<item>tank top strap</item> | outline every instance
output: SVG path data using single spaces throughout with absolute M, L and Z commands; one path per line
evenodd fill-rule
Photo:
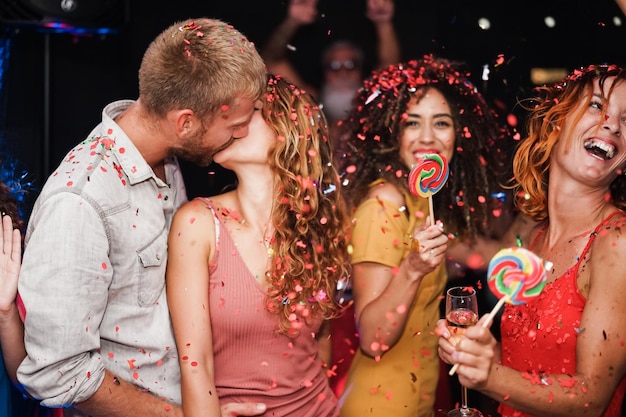
M 196 197 L 197 200 L 203 201 L 212 212 L 215 226 L 215 241 L 216 253 L 219 252 L 220 232 L 220 220 L 218 217 L 217 212 L 212 200 L 207 197 Z
M 584 258 L 588 252 L 593 242 L 601 229 L 607 225 L 615 215 L 624 214 L 621 210 L 616 210 L 610 214 L 596 226 L 594 230 L 590 235 L 588 241 L 583 250 L 576 265 L 576 269 L 578 269 L 578 265 Z
M 548 223 L 549 222 L 545 221 L 538 231 L 537 234 L 530 244 L 528 249 L 532 251 L 538 240 L 543 234 L 544 233 L 546 228 L 547 228 Z

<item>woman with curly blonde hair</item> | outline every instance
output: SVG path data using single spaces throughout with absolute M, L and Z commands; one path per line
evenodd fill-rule
M 264 102 L 258 104 L 247 136 L 234 139 L 232 144 L 214 155 L 214 161 L 235 172 L 238 182 L 234 190 L 209 198 L 198 198 L 186 204 L 176 213 L 170 233 L 167 281 L 167 294 L 181 360 L 183 408 L 186 416 L 219 415 L 218 398 L 220 402 L 257 402 L 267 404 L 267 415 L 338 416 L 338 408 L 323 368 L 318 339 L 328 319 L 334 317 L 340 308 L 335 299 L 338 282 L 348 276 L 345 209 L 340 191 L 339 178 L 333 164 L 325 117 L 309 94 L 277 76 L 269 76 Z

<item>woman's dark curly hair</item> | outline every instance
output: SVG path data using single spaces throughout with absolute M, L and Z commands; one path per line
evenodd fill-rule
M 0 182 L 0 213 L 2 216 L 6 215 L 10 216 L 13 222 L 13 227 L 19 229 L 23 234 L 24 228 L 24 222 L 21 217 L 19 211 L 17 202 L 9 186 L 2 182 Z
M 598 82 L 603 95 L 603 104 L 609 98 L 618 81 L 626 81 L 626 70 L 616 65 L 592 65 L 572 71 L 562 82 L 551 85 L 535 87 L 535 96 L 519 103 L 530 112 L 527 121 L 527 135 L 518 147 L 513 162 L 513 185 L 519 197 L 516 202 L 521 211 L 529 217 L 537 221 L 545 220 L 548 216 L 547 203 L 548 177 L 550 166 L 550 157 L 553 148 L 559 140 L 570 140 L 561 136 L 566 120 L 571 117 L 574 124 L 581 118 L 582 114 L 591 102 L 594 90 L 594 82 Z M 626 177 L 618 174 L 609 187 L 610 194 L 613 204 L 626 211 Z M 605 92 L 604 85 L 610 77 L 615 77 L 610 89 Z M 606 105 L 599 116 L 603 121 L 606 116 Z
M 409 101 L 414 98 L 419 100 L 429 88 L 437 89 L 446 99 L 452 111 L 456 134 L 454 153 L 449 163 L 449 178 L 442 190 L 433 196 L 433 200 L 436 216 L 444 221 L 447 231 L 473 240 L 478 234 L 489 234 L 490 194 L 502 189 L 499 176 L 505 173 L 507 157 L 505 151 L 504 140 L 510 137 L 508 129 L 499 119 L 498 115 L 488 104 L 469 79 L 469 73 L 460 65 L 428 54 L 421 59 L 398 64 L 373 72 L 356 94 L 352 110 L 340 125 L 341 132 L 338 138 L 342 151 L 340 171 L 348 201 L 355 207 L 365 198 L 372 183 L 380 179 L 393 184 L 408 193 L 408 175 L 411 168 L 402 161 L 399 153 L 403 124 Z

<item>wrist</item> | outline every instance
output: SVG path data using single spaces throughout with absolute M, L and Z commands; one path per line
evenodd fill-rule
M 4 300 L 0 300 L 0 316 L 8 316 L 13 314 L 17 311 L 17 307 L 14 299 L 9 302 L 8 302 Z

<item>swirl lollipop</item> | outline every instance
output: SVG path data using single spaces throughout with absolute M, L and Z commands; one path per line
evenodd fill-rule
M 441 154 L 427 154 L 417 163 L 413 166 L 409 174 L 408 179 L 409 190 L 413 195 L 428 198 L 430 211 L 431 224 L 435 224 L 432 196 L 442 189 L 449 176 L 449 169 L 447 161 Z
M 505 301 L 515 305 L 525 304 L 529 299 L 538 295 L 542 290 L 546 283 L 546 268 L 543 261 L 533 253 L 523 248 L 507 248 L 501 250 L 491 259 L 488 270 L 488 283 L 489 287 L 494 294 Z
M 488 327 L 499 310 L 505 302 L 516 305 L 525 304 L 530 299 L 539 295 L 545 286 L 547 278 L 547 269 L 551 268 L 551 262 L 545 262 L 531 251 L 520 247 L 500 249 L 490 261 L 487 274 L 489 288 L 499 299 L 498 303 L 494 306 L 487 319 L 482 323 L 482 327 Z M 458 367 L 457 363 L 448 374 L 453 375 Z

